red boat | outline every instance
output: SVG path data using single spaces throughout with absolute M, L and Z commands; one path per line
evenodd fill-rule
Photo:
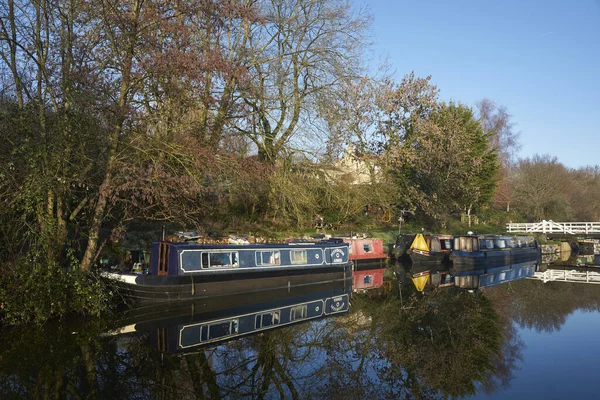
M 362 292 L 371 289 L 383 287 L 383 277 L 385 272 L 387 255 L 384 249 L 383 240 L 375 238 L 350 238 L 344 237 L 343 241 L 349 244 L 349 258 L 352 262 L 353 266 L 353 291 L 358 292 Z

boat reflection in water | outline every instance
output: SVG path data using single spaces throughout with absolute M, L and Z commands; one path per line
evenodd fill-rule
M 541 257 L 539 253 L 528 252 L 527 256 L 528 260 L 524 257 L 511 258 L 506 256 L 506 264 L 501 264 L 498 256 L 486 262 L 484 258 L 468 263 L 464 262 L 433 265 L 425 265 L 418 263 L 396 263 L 395 267 L 397 275 L 400 267 L 402 275 L 410 279 L 419 293 L 421 291 L 454 286 L 461 289 L 473 290 L 486 288 L 533 276 L 540 268 Z
M 510 265 L 491 268 L 459 267 L 454 269 L 454 283 L 457 288 L 473 290 L 492 287 L 501 284 L 503 284 L 533 276 L 538 269 L 539 261 L 531 261 L 527 263 L 521 263 L 515 267 Z
M 278 290 L 250 295 L 231 295 L 192 301 L 164 303 L 134 308 L 127 311 L 112 334 L 146 333 L 151 345 L 163 353 L 178 353 L 193 352 L 204 347 L 306 321 L 347 313 L 349 309 L 350 294 L 352 290 L 351 281 L 347 280 L 345 284 L 339 283 L 332 283 L 296 288 Z
M 448 263 L 429 264 L 416 262 L 418 263 L 400 263 L 406 272 L 406 276 L 410 278 L 416 289 L 421 292 L 427 289 L 434 289 L 440 287 L 447 287 L 454 286 L 454 276 Z

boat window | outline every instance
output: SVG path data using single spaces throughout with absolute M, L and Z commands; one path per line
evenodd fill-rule
M 473 244 L 473 248 L 472 246 L 473 251 L 479 251 L 479 242 L 478 238 L 472 238 Z
M 466 238 L 465 243 L 465 251 L 470 252 L 473 250 L 472 246 L 472 242 L 471 238 Z
M 501 249 L 502 249 L 506 248 L 506 244 L 504 239 L 496 239 L 495 242 L 495 247 Z
M 290 255 L 291 263 L 294 264 L 306 264 L 307 262 L 307 251 L 305 250 L 292 250 L 290 251 Z
M 363 282 L 365 284 L 372 284 L 373 282 L 373 275 L 366 275 L 365 277 L 364 275 Z
M 445 239 L 440 241 L 441 249 L 444 250 L 450 250 L 452 244 L 450 239 Z
M 429 249 L 434 252 L 440 252 L 441 250 L 440 242 L 437 240 L 430 240 Z
M 259 254 L 259 261 L 260 265 L 279 265 L 281 264 L 280 259 L 280 252 L 278 251 L 260 251 Z
M 202 269 L 210 268 L 239 267 L 238 259 L 238 252 L 202 252 Z
M 270 327 L 268 326 L 278 325 L 280 320 L 280 314 L 279 310 L 270 312 L 257 315 L 255 321 L 255 325 L 256 329 L 264 327 Z
M 373 249 L 372 244 L 368 243 L 364 243 L 366 244 L 363 244 L 364 252 L 367 253 L 373 252 Z
M 201 262 L 200 264 L 201 256 L 201 251 L 183 251 L 181 255 L 181 267 L 183 271 L 196 271 L 201 269 Z
M 290 312 L 290 317 L 291 321 L 293 321 L 306 318 L 308 314 L 308 308 L 306 304 L 302 305 L 301 305 L 293 307 Z
M 460 246 L 460 238 L 455 238 L 454 241 L 454 247 L 453 245 L 454 250 L 462 250 L 462 248 Z

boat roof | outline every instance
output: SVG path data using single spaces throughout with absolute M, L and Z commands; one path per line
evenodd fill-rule
M 455 235 L 452 237 L 476 237 L 480 239 L 492 239 L 490 240 L 499 239 L 511 239 L 526 238 L 533 239 L 533 236 L 527 235 L 505 235 L 487 234 L 483 235 L 469 234 L 464 234 L 462 235 Z
M 341 240 L 329 240 L 317 242 L 282 243 L 271 243 L 249 244 L 204 244 L 189 242 L 164 242 L 169 244 L 173 247 L 179 249 L 204 249 L 208 250 L 213 249 L 220 250 L 229 249 L 233 250 L 240 249 L 267 249 L 304 248 L 311 247 L 324 248 L 333 247 L 348 246 L 348 244 L 344 242 Z

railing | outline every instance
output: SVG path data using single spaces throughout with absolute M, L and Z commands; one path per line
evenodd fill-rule
M 511 223 L 507 224 L 507 232 L 512 233 L 541 233 L 560 234 L 571 235 L 592 234 L 596 234 L 600 235 L 600 222 L 555 222 L 551 220 L 547 221 L 545 220 L 538 223 Z
M 542 280 L 544 283 L 553 281 L 577 283 L 600 284 L 600 273 L 592 271 L 577 271 L 573 270 L 569 271 L 561 270 L 548 270 L 544 272 L 535 272 L 533 276 L 532 276 L 527 279 L 533 279 Z

